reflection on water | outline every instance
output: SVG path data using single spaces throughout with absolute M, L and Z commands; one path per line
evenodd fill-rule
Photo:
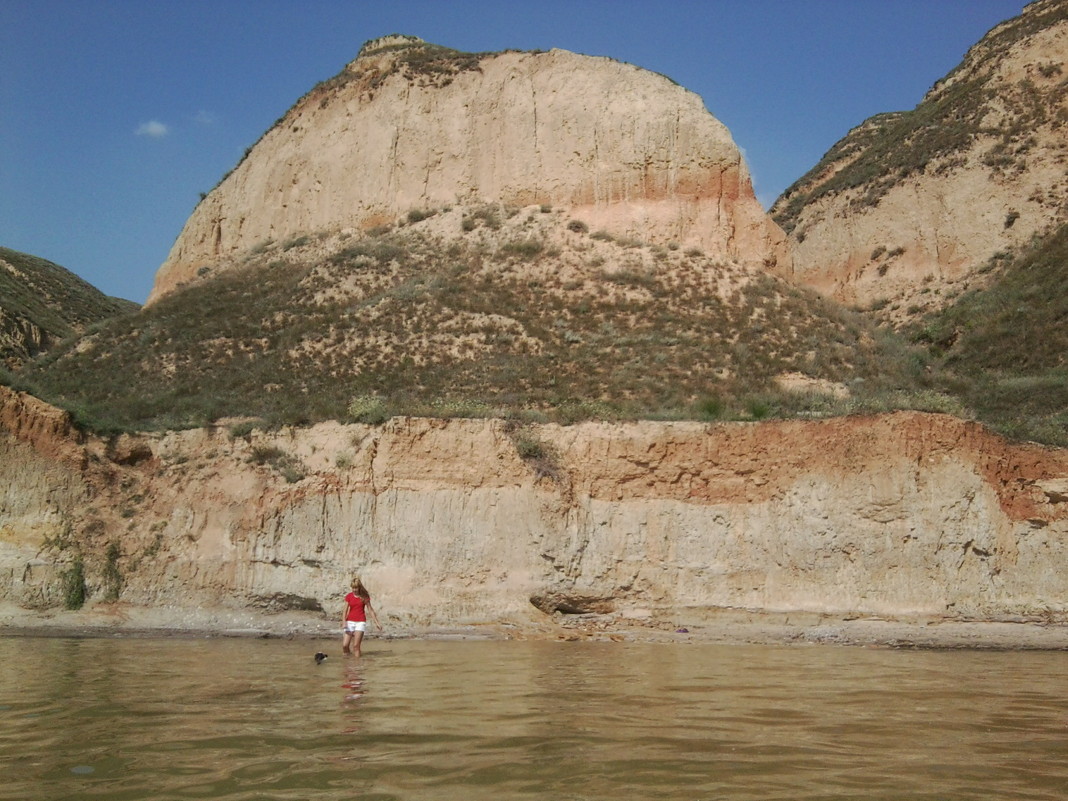
M 362 660 L 345 659 L 335 651 L 322 665 L 315 664 L 316 643 L 268 640 L 76 640 L 0 638 L 0 798 L 85 799 L 464 799 L 709 799 L 1065 799 L 1068 794 L 1068 655 L 1060 653 L 918 652 L 847 648 L 484 642 L 369 642 Z

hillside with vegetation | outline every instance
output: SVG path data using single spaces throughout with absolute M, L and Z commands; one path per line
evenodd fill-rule
M 983 289 L 967 293 L 943 310 L 930 314 L 910 329 L 911 338 L 928 349 L 931 357 L 953 381 L 948 386 L 983 422 L 1012 437 L 1068 446 L 1068 223 L 1047 237 L 1039 238 L 1013 260 L 992 260 L 990 283 Z
M 923 274 L 909 219 L 894 214 L 894 192 L 918 175 L 947 202 L 947 186 L 1010 187 L 1015 178 L 1063 175 L 1061 139 L 1048 135 L 1063 113 L 1066 80 L 1051 59 L 1068 3 L 1042 0 L 1020 17 L 995 28 L 914 112 L 879 115 L 854 131 L 776 204 L 776 213 L 798 249 L 820 238 L 837 241 L 828 219 L 879 218 L 880 245 L 865 243 L 872 281 L 920 278 L 908 295 L 851 308 L 806 286 L 803 263 L 793 282 L 772 273 L 774 251 L 762 238 L 756 250 L 732 255 L 673 240 L 659 227 L 653 240 L 620 232 L 619 204 L 517 203 L 476 199 L 416 206 L 355 225 L 324 206 L 328 225 L 223 248 L 214 223 L 196 227 L 188 248 L 176 246 L 184 271 L 144 309 L 96 324 L 89 333 L 39 356 L 5 381 L 73 412 L 81 426 L 103 432 L 188 428 L 222 422 L 237 431 L 330 420 L 378 423 L 394 415 L 510 418 L 520 422 L 641 419 L 754 420 L 919 409 L 977 419 L 1012 437 L 1068 446 L 1065 348 L 1068 344 L 1064 200 L 1055 181 L 1018 211 L 997 211 L 996 233 L 1013 241 L 973 269 Z M 406 37 L 388 37 L 347 68 L 344 81 L 327 82 L 297 103 L 287 119 L 305 124 L 338 105 L 339 93 L 358 88 L 358 103 L 373 103 L 393 82 L 462 97 L 463 81 L 477 82 L 493 60 L 447 52 Z M 209 197 L 218 210 L 253 202 L 243 182 L 304 142 L 307 131 L 276 125 Z M 730 163 L 734 148 L 708 120 L 695 117 L 695 129 L 710 132 L 706 145 Z M 263 210 L 280 218 L 279 231 L 294 226 L 295 203 Z M 523 69 L 557 71 L 560 64 L 523 61 L 530 54 L 512 54 Z M 597 62 L 586 66 L 616 77 L 620 65 Z M 978 158 L 985 170 L 979 178 L 960 178 Z M 831 202 L 847 204 L 841 216 L 828 214 Z M 590 225 L 600 214 L 618 227 Z
M 59 341 L 76 335 L 95 323 L 136 310 L 139 306 L 132 302 L 107 296 L 68 270 L 47 260 L 7 248 L 0 248 L 0 368 L 16 369 L 28 360 L 47 351 Z
M 785 191 L 772 216 L 789 233 L 802 223 L 800 211 L 822 197 L 860 187 L 865 191 L 853 199 L 854 208 L 877 206 L 881 199 L 904 179 L 932 168 L 943 174 L 964 164 L 965 153 L 976 143 L 990 140 L 982 161 L 993 170 L 1010 174 L 1024 171 L 1041 128 L 1068 123 L 1068 80 L 1062 63 L 1036 55 L 1014 82 L 1001 81 L 1002 62 L 1015 56 L 1014 50 L 1031 38 L 1043 34 L 1068 21 L 1068 4 L 1061 0 L 1038 2 L 1029 12 L 997 26 L 973 48 L 959 67 L 937 83 L 913 111 L 881 113 L 866 121 L 833 146 L 816 165 Z M 1067 149 L 1060 142 L 1057 150 Z
M 361 236 L 323 234 L 263 243 L 235 264 L 136 313 L 102 325 L 90 335 L 38 360 L 19 375 L 20 385 L 75 413 L 83 422 L 102 431 L 200 426 L 224 418 L 244 418 L 263 426 L 333 419 L 378 422 L 390 415 L 495 416 L 567 422 L 588 418 L 747 419 L 920 405 L 953 408 L 933 393 L 923 363 L 896 336 L 878 330 L 860 315 L 764 273 L 711 259 L 699 251 L 619 239 L 546 207 L 484 207 L 412 212 L 393 226 Z
M 1031 247 L 1032 236 L 1046 236 L 1068 219 L 1068 19 L 1068 0 L 1037 0 L 1020 15 L 997 26 L 968 51 L 960 65 L 937 83 L 913 110 L 878 114 L 854 128 L 774 203 L 771 216 L 791 235 L 795 279 L 845 303 L 870 310 L 895 326 L 910 324 L 982 285 L 985 266 L 993 256 L 1018 253 Z

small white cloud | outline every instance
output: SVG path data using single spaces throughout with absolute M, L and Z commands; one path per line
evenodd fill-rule
M 217 118 L 213 113 L 202 109 L 198 111 L 194 118 L 196 123 L 207 126 L 215 123 Z
M 141 124 L 136 130 L 134 135 L 143 136 L 147 136 L 153 138 L 162 138 L 170 132 L 168 126 L 163 123 L 156 120 L 151 120 Z

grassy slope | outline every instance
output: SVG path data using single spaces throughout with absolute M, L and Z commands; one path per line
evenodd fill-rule
M 14 271 L 0 264 L 0 316 L 10 321 L 25 321 L 43 330 L 52 341 L 71 336 L 87 326 L 107 318 L 134 311 L 138 305 L 129 301 L 108 297 L 66 269 L 46 260 L 6 248 L 0 248 L 0 259 L 15 269 Z M 0 357 L 27 355 L 0 353 Z
M 369 406 L 395 413 L 533 415 L 568 421 L 584 417 L 762 416 L 829 410 L 828 398 L 793 396 L 775 391 L 773 377 L 788 370 L 852 385 L 866 397 L 919 388 L 926 375 L 917 356 L 858 316 L 819 297 L 766 276 L 749 276 L 699 255 L 569 231 L 562 251 L 539 213 L 502 222 L 483 210 L 464 219 L 462 236 L 439 239 L 416 225 L 365 239 L 343 241 L 332 252 L 310 238 L 256 248 L 242 268 L 189 287 L 134 315 L 112 321 L 78 345 L 56 351 L 25 370 L 21 378 L 42 397 L 70 408 L 98 429 L 196 426 L 220 417 L 251 415 L 279 424 L 356 416 Z
M 927 318 L 911 335 L 958 378 L 955 390 L 980 418 L 1008 435 L 1068 447 L 1068 224 L 1063 225 L 1002 268 L 989 288 L 962 296 L 952 306 Z

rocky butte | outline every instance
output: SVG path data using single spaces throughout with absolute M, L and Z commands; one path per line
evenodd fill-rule
M 463 54 L 403 35 L 369 41 L 342 73 L 309 91 L 251 148 L 246 157 L 195 209 L 158 273 L 149 303 L 198 277 L 198 272 L 265 242 L 314 232 L 370 229 L 414 210 L 492 202 L 521 206 L 541 203 L 563 208 L 590 227 L 651 242 L 703 248 L 709 256 L 783 269 L 789 264 L 783 234 L 755 200 L 745 164 L 727 129 L 706 110 L 700 98 L 664 77 L 611 59 L 560 51 Z

